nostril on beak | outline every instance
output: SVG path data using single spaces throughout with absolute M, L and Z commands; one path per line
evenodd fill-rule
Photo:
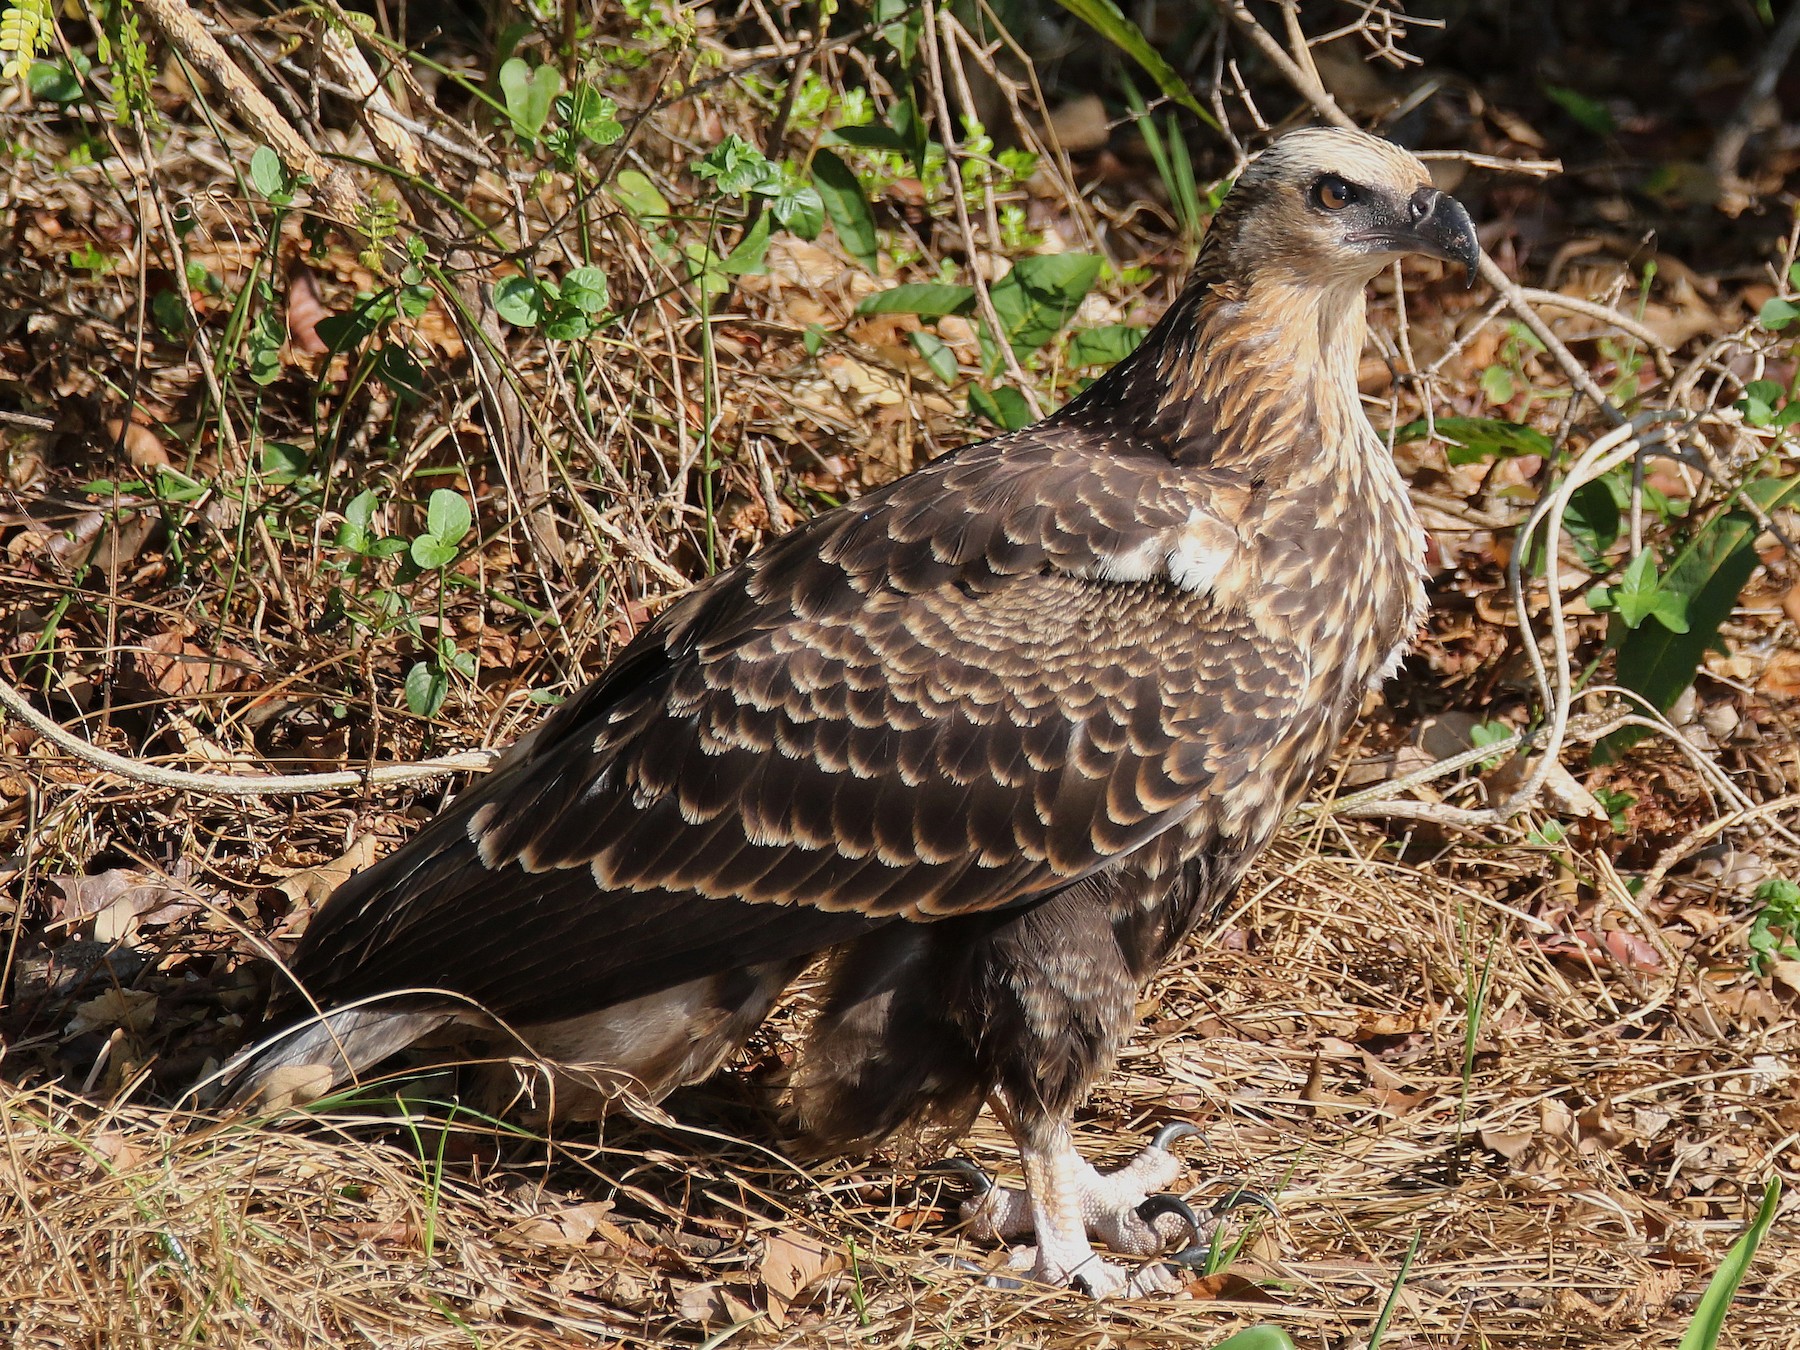
M 1414 225 L 1421 223 L 1433 213 L 1440 197 L 1432 188 L 1422 188 L 1412 195 L 1409 202 L 1409 214 Z

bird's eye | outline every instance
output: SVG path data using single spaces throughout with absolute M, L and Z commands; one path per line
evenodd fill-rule
M 1357 189 L 1336 175 L 1323 175 L 1314 182 L 1311 194 L 1313 204 L 1317 207 L 1334 212 L 1344 209 L 1358 199 Z

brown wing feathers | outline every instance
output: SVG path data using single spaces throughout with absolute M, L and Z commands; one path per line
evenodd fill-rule
M 1092 483 L 1045 481 L 1083 446 L 1072 436 L 1054 446 L 986 447 L 784 539 L 747 570 L 691 594 L 642 637 L 603 680 L 552 719 L 523 757 L 471 791 L 405 849 L 354 881 L 314 920 L 295 962 L 315 998 L 331 1003 L 406 985 L 456 988 L 508 1018 L 563 1017 L 714 971 L 825 947 L 894 917 L 925 917 L 1027 902 L 1074 880 L 1177 821 L 1189 807 L 1201 766 L 1184 753 L 1158 685 L 1170 675 L 1155 634 L 1104 588 L 1062 570 L 1094 566 L 1093 542 L 1120 546 L 1144 524 L 1083 500 Z M 1179 518 L 1166 503 L 1152 507 L 1158 527 Z M 1083 657 L 1101 662 L 1090 682 Z

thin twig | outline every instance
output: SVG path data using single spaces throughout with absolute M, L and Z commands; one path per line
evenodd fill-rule
M 497 751 L 468 751 L 424 761 L 369 766 L 366 770 L 349 770 L 297 775 L 231 775 L 171 770 L 109 752 L 72 733 L 36 709 L 22 693 L 6 681 L 0 680 L 0 704 L 39 734 L 74 757 L 127 780 L 175 790 L 245 798 L 257 798 L 428 781 L 458 773 L 491 769 L 500 757 Z
M 226 102 L 258 139 L 272 148 L 290 171 L 309 177 L 324 208 L 342 223 L 351 224 L 362 211 L 363 199 L 345 170 L 331 164 L 306 137 L 297 132 L 266 97 L 239 69 L 218 42 L 181 0 L 143 0 L 141 8 L 160 32 L 184 57 L 219 88 Z
M 1520 293 L 1529 303 L 1560 309 L 1607 324 L 1638 340 L 1650 349 L 1660 374 L 1672 381 L 1676 375 L 1670 356 L 1672 350 L 1649 327 L 1609 306 L 1547 290 L 1522 287 Z
M 926 62 L 935 113 L 939 122 L 939 133 L 951 171 L 949 176 L 957 219 L 976 293 L 977 306 L 1010 377 L 1027 404 L 1034 421 L 1045 415 L 994 308 L 986 279 L 982 274 L 976 237 L 970 221 L 963 178 L 961 148 L 954 131 L 945 87 L 943 58 L 939 50 L 938 18 L 932 0 L 924 0 L 923 38 L 926 45 Z M 945 45 L 954 41 L 952 34 L 944 33 L 941 40 Z

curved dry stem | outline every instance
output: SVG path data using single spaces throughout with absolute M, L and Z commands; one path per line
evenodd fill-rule
M 238 775 L 171 770 L 104 750 L 38 711 L 19 690 L 0 679 L 0 706 L 71 756 L 126 780 L 174 790 L 243 798 L 257 798 L 420 782 L 461 773 L 491 769 L 502 755 L 496 751 L 466 751 L 425 761 L 376 765 L 364 770 L 347 770 L 295 775 Z

